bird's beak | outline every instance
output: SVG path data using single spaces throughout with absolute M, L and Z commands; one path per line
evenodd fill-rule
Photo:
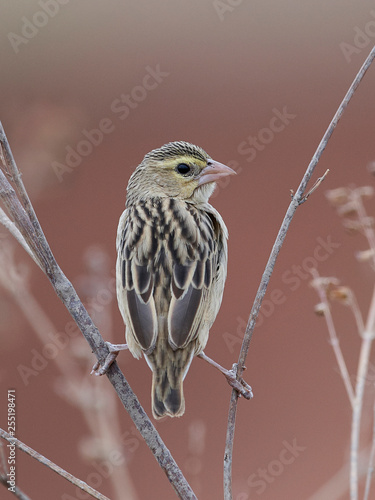
M 201 171 L 198 182 L 198 186 L 208 183 L 217 181 L 220 178 L 225 176 L 237 174 L 234 170 L 227 166 L 218 162 L 213 160 L 209 160 L 207 166 Z

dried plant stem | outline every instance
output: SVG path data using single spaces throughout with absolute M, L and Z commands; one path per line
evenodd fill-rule
M 370 248 L 372 251 L 372 257 L 373 265 L 375 268 L 375 232 L 373 226 L 368 223 L 368 218 L 366 210 L 364 206 L 362 197 L 358 191 L 359 190 L 351 190 L 351 198 L 355 205 L 357 214 L 358 214 L 358 219 L 361 225 L 363 233 L 367 240 Z
M 373 417 L 372 442 L 368 465 L 366 477 L 365 491 L 364 495 L 363 500 L 369 500 L 369 496 L 370 492 L 372 478 L 375 470 L 375 404 L 374 402 L 373 411 Z
M 29 496 L 28 496 L 20 490 L 18 486 L 15 486 L 14 489 L 14 493 L 15 497 L 21 500 L 31 500 Z M 7 489 L 9 486 L 9 485 L 7 482 L 7 477 L 0 474 L 0 483 L 4 485 Z
M 327 327 L 329 333 L 330 343 L 333 349 L 339 369 L 352 409 L 354 409 L 355 401 L 355 395 L 346 364 L 340 345 L 340 342 L 337 335 L 326 291 L 326 287 L 318 280 L 324 280 L 324 278 L 320 278 L 317 270 L 312 268 L 311 273 L 314 280 L 314 287 L 318 294 L 320 302 L 324 307 L 324 317 L 326 321 Z
M 56 293 L 62 301 L 75 321 L 101 364 L 103 364 L 108 354 L 108 350 L 98 330 L 86 310 L 72 285 L 58 265 L 51 251 L 22 182 L 21 176 L 13 158 L 2 124 L 0 122 L 0 156 L 3 160 L 5 171 L 0 170 L 0 198 L 8 210 L 10 218 L 22 235 L 36 259 L 39 265 L 48 277 Z M 182 499 L 196 499 L 195 495 L 172 456 L 145 412 L 117 364 L 114 362 L 106 375 L 115 389 L 124 407 L 127 411 L 178 495 Z M 18 197 L 6 177 L 11 177 L 15 185 Z
M 337 124 L 349 102 L 367 70 L 375 57 L 375 45 L 354 80 L 336 112 L 323 137 L 314 155 L 290 204 L 281 226 L 260 283 L 249 318 L 239 356 L 238 362 L 237 377 L 241 377 L 258 315 L 275 263 L 277 257 L 285 238 L 290 224 L 295 212 L 299 205 L 305 201 L 304 196 L 305 189 L 322 154 Z M 238 400 L 238 393 L 232 389 L 228 418 L 226 442 L 224 457 L 224 500 L 232 500 L 232 468 L 233 446 L 235 423 Z
M 353 295 L 351 299 L 351 309 L 353 313 L 357 327 L 358 333 L 361 337 L 362 336 L 364 331 L 365 331 L 365 327 L 362 315 L 358 305 L 358 303 L 354 294 Z
M 361 421 L 364 393 L 369 364 L 371 349 L 375 334 L 375 286 L 371 302 L 365 330 L 363 333 L 357 375 L 354 405 L 352 416 L 351 443 L 351 456 L 350 461 L 351 465 L 350 478 L 350 490 L 351 500 L 358 500 L 358 462 L 359 444 Z
M 113 391 L 108 391 L 95 378 L 83 375 L 74 362 L 75 355 L 73 346 L 68 350 L 64 344 L 64 349 L 53 360 L 64 380 L 66 385 L 64 396 L 69 402 L 79 408 L 93 436 L 101 443 L 106 443 L 106 448 L 110 450 L 120 450 L 124 453 L 118 440 L 121 433 L 115 401 L 116 396 Z M 16 265 L 13 259 L 11 244 L 4 241 L 0 248 L 0 284 L 12 295 L 13 299 L 26 318 L 42 344 L 50 342 L 50 335 L 58 333 L 55 326 L 29 290 L 27 278 L 21 274 L 16 274 Z M 128 500 L 135 500 L 137 496 L 127 466 L 115 467 L 110 475 L 110 480 L 116 492 L 116 498 L 121 498 L 122 491 L 126 491 Z M 61 387 L 58 395 L 62 396 Z M 89 352 L 87 357 L 92 358 Z
M 350 462 L 347 462 L 334 474 L 310 496 L 307 500 L 342 500 L 347 493 L 349 488 L 348 477 L 350 470 Z M 364 476 L 364 472 L 369 459 L 370 447 L 361 450 L 359 454 L 359 465 L 360 477 Z
M 101 500 L 109 500 L 107 497 L 98 492 L 86 483 L 80 480 L 57 465 L 45 457 L 22 442 L 17 439 L 13 437 L 2 429 L 0 429 L 0 437 L 13 444 L 19 449 L 49 468 L 79 488 L 87 493 L 94 498 Z
M 21 245 L 25 250 L 38 266 L 40 266 L 39 262 L 37 260 L 24 239 L 22 235 L 15 225 L 9 218 L 4 211 L 0 208 L 0 222 L 15 238 Z
M 9 477 L 6 475 L 9 473 L 9 469 L 6 457 L 4 451 L 4 446 L 2 442 L 0 442 L 0 484 L 2 484 L 8 489 L 10 484 L 8 483 Z M 14 496 L 22 500 L 31 500 L 16 484 L 13 489 Z

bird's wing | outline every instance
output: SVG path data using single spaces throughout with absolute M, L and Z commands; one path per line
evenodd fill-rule
M 153 299 L 154 279 L 153 268 L 149 265 L 153 258 L 157 246 L 155 230 L 148 222 L 144 212 L 138 207 L 126 210 L 120 220 L 117 239 L 117 250 L 118 254 L 117 265 L 117 291 L 119 305 L 127 327 L 127 335 L 131 334 L 131 341 L 127 336 L 130 349 L 136 355 L 137 345 L 145 352 L 151 352 L 155 345 L 157 334 L 157 318 L 154 297 Z
M 198 336 L 200 328 L 210 328 L 218 309 L 212 302 L 218 294 L 218 304 L 220 305 L 225 276 L 219 286 L 220 290 L 217 294 L 218 276 L 224 273 L 218 269 L 227 265 L 222 256 L 224 235 L 221 225 L 213 213 L 198 210 L 184 202 L 166 198 L 162 200 L 150 200 L 137 204 L 126 210 L 119 225 L 117 244 L 118 255 L 117 270 L 119 306 L 127 326 L 127 338 L 128 344 L 133 340 L 136 345 L 134 349 L 129 346 L 133 353 L 141 348 L 147 354 L 153 351 L 158 333 L 158 315 L 168 316 L 168 340 L 173 349 L 184 347 Z M 132 338 L 129 343 L 129 332 Z
M 204 211 L 199 211 L 185 203 L 181 208 L 179 213 L 176 208 L 174 220 L 178 220 L 178 229 L 171 237 L 169 244 L 170 257 L 173 263 L 171 281 L 171 299 L 168 317 L 168 332 L 169 342 L 173 348 L 182 348 L 197 337 L 201 328 L 208 329 L 212 322 L 208 316 L 208 312 L 211 308 L 210 302 L 214 299 L 213 289 L 222 247 L 222 233 L 219 225 L 213 216 Z

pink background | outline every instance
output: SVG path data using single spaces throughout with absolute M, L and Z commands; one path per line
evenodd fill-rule
M 304 2 L 293 0 L 200 2 L 87 0 L 48 5 L 54 15 L 46 20 L 40 3 L 26 0 L 4 3 L 0 20 L 1 42 L 0 117 L 41 223 L 56 259 L 85 301 L 91 285 L 84 278 L 86 249 L 97 244 L 108 257 L 107 268 L 109 275 L 115 266 L 115 236 L 118 219 L 123 209 L 128 177 L 147 151 L 173 140 L 187 140 L 204 148 L 215 159 L 240 171 L 212 200 L 229 228 L 229 270 L 223 303 L 205 352 L 229 369 L 238 356 L 241 336 L 268 256 L 290 200 L 290 188 L 295 190 L 332 116 L 375 41 L 375 9 L 372 2 L 343 0 Z M 252 402 L 239 400 L 233 464 L 234 499 L 262 498 L 267 500 L 348 498 L 346 474 L 334 484 L 336 493 L 343 487 L 343 496 L 312 496 L 348 462 L 351 415 L 348 399 L 337 371 L 324 320 L 312 313 L 318 298 L 309 285 L 308 269 L 322 240 L 336 243 L 318 264 L 319 274 L 337 277 L 355 291 L 362 313 L 366 317 L 372 291 L 373 273 L 367 264 L 355 261 L 354 252 L 368 248 L 363 236 L 349 236 L 325 198 L 325 190 L 348 185 L 373 185 L 373 179 L 365 167 L 375 159 L 375 66 L 369 71 L 340 122 L 314 174 L 315 179 L 330 168 L 326 181 L 297 212 L 280 254 L 248 356 L 246 378 L 255 392 Z M 41 353 L 44 348 L 11 296 L 1 287 L 1 411 L 0 426 L 6 428 L 6 395 L 9 388 L 17 389 L 17 437 L 85 482 L 96 469 L 82 454 L 83 440 L 91 435 L 82 413 L 59 396 L 60 373 L 52 359 L 25 387 L 19 372 L 20 365 L 31 367 L 34 350 Z M 157 422 L 156 427 L 200 499 L 222 499 L 222 468 L 230 390 L 222 376 L 199 360 L 194 361 L 185 382 L 186 412 L 184 418 Z M 132 421 L 118 404 L 120 433 L 133 438 L 127 450 L 127 465 L 135 493 L 115 494 L 110 477 L 93 486 L 112 499 L 174 499 L 174 492 L 143 441 L 133 431 Z M 19 486 L 33 498 L 79 498 L 74 487 L 18 451 L 17 474 Z M 71 319 L 44 276 L 18 246 L 15 260 L 29 269 L 30 290 L 60 332 Z M 332 309 L 349 371 L 354 381 L 360 343 L 351 314 L 337 303 Z M 120 367 L 149 415 L 151 374 L 146 364 L 123 352 L 119 358 Z M 85 138 L 83 131 L 97 129 L 102 119 L 110 132 L 59 181 L 52 165 L 66 164 L 67 146 L 75 149 Z M 124 329 L 115 301 L 110 302 L 95 319 L 104 338 L 123 343 Z M 78 344 L 84 355 L 81 361 L 60 351 L 85 381 L 94 360 L 86 343 Z M 22 37 L 25 18 L 41 25 L 25 43 L 10 44 L 10 32 Z M 155 88 L 142 90 L 149 67 L 163 73 Z M 257 137 L 264 147 L 251 162 L 247 137 Z M 371 438 L 371 409 L 365 405 L 364 444 Z M 133 94 L 132 108 L 117 112 L 121 94 Z M 285 108 L 291 117 L 285 127 L 271 119 Z M 105 378 L 88 382 L 106 392 L 113 389 Z M 300 448 L 294 460 L 282 450 L 294 441 Z M 262 468 L 271 471 L 269 482 L 259 477 Z M 354 53 L 343 55 L 343 42 L 355 48 Z M 290 282 L 296 266 L 302 266 L 302 274 Z M 366 203 L 369 214 L 375 214 L 374 199 Z M 281 129 L 271 134 L 264 130 L 274 123 Z M 3 486 L 0 497 L 13 499 Z M 367 29 L 367 39 L 357 35 Z M 366 385 L 370 397 L 374 385 Z M 279 462 L 285 456 L 290 463 Z

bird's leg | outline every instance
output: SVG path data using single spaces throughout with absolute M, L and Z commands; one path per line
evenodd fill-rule
M 120 350 L 128 349 L 128 344 L 113 344 L 109 342 L 105 342 L 109 350 L 109 352 L 103 365 L 101 366 L 99 360 L 95 363 L 90 374 L 94 374 L 98 376 L 104 375 L 108 370 L 113 362 L 114 362 L 118 355 Z
M 227 381 L 230 386 L 234 389 L 241 395 L 247 399 L 252 399 L 253 395 L 251 387 L 244 381 L 242 377 L 237 380 L 236 376 L 237 374 L 237 363 L 233 364 L 232 369 L 228 370 L 224 368 L 213 360 L 207 356 L 203 352 L 198 355 L 198 357 L 204 360 L 213 366 L 221 372 L 225 376 Z

